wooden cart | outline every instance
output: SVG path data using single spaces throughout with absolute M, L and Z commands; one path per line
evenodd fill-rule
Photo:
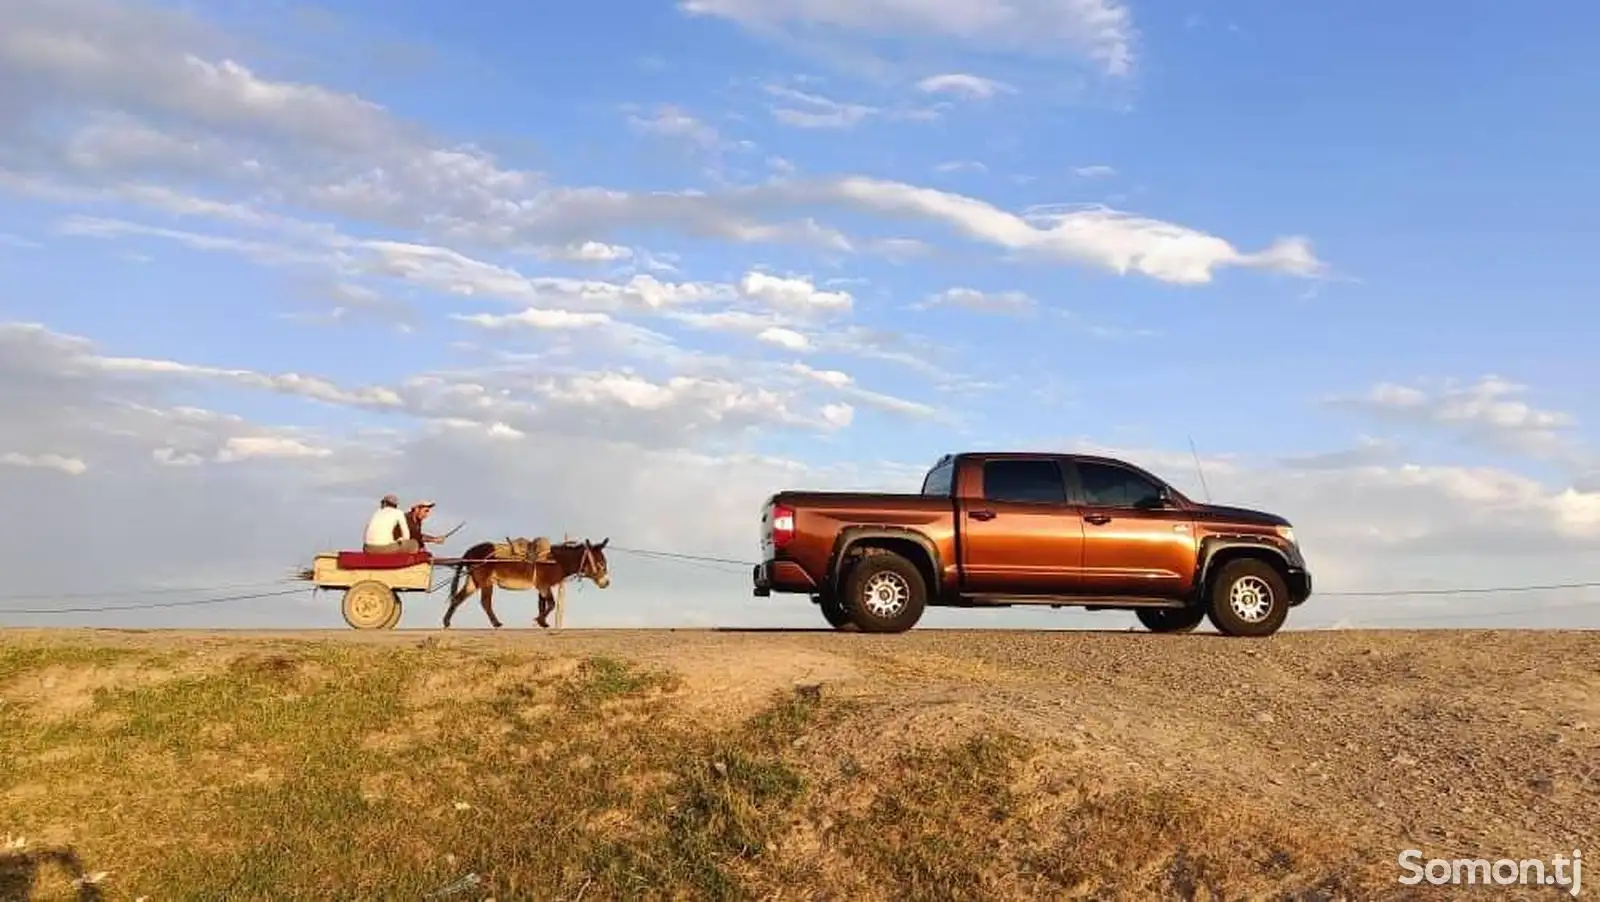
M 340 551 L 317 554 L 308 578 L 320 589 L 343 589 L 342 613 L 347 623 L 354 629 L 393 629 L 402 617 L 401 593 L 429 592 L 432 587 L 434 566 L 455 563 L 436 560 L 427 552 L 403 553 L 371 553 L 356 551 Z
M 341 608 L 344 619 L 352 628 L 366 630 L 395 628 L 402 617 L 402 593 L 432 592 L 435 567 L 455 569 L 472 561 L 461 558 L 435 558 L 427 552 L 373 553 L 358 551 L 334 551 L 316 554 L 311 569 L 300 572 L 301 578 L 309 580 L 319 589 L 343 589 Z M 566 584 L 562 583 L 555 588 L 557 630 L 564 625 Z

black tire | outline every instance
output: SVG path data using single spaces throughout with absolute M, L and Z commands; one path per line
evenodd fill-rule
M 1183 608 L 1141 608 L 1134 610 L 1139 622 L 1153 633 L 1187 633 L 1193 631 L 1207 616 L 1207 608 L 1198 604 Z
M 1224 635 L 1240 637 L 1264 637 L 1276 633 L 1285 622 L 1289 608 L 1289 594 L 1284 580 L 1271 565 L 1257 559 L 1238 559 L 1225 564 L 1216 575 L 1209 586 L 1208 616 L 1215 627 Z M 1256 606 L 1260 613 L 1247 616 L 1252 594 L 1256 602 L 1265 602 Z M 1233 596 L 1236 588 L 1241 590 L 1241 608 L 1235 608 Z
M 824 594 L 817 597 L 817 603 L 826 622 L 835 629 L 840 630 L 849 629 L 853 624 L 850 614 L 837 596 L 830 594 Z
M 849 617 L 863 633 L 901 633 L 909 630 L 920 620 L 927 603 L 927 585 L 920 570 L 907 559 L 893 552 L 881 551 L 864 555 L 851 567 L 844 580 L 842 604 Z M 880 601 L 898 601 L 886 611 Z M 887 598 L 883 591 L 899 596 L 894 599 Z

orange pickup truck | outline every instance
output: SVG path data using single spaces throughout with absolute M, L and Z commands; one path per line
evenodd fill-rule
M 1195 502 L 1145 470 L 1119 460 L 1084 455 L 986 452 L 945 455 L 926 475 L 920 494 L 782 491 L 770 497 L 762 512 L 762 562 L 753 568 L 754 595 L 809 594 L 832 626 L 881 633 L 909 631 L 929 606 L 986 608 L 1037 605 L 1133 610 L 1144 627 L 1157 632 L 1188 632 L 1208 617 L 1219 632 L 1234 636 L 1268 636 L 1280 629 L 1289 610 L 1309 598 L 1312 581 L 1289 521 L 1273 514 Z

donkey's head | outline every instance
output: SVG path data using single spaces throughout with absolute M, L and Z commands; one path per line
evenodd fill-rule
M 599 588 L 603 589 L 609 587 L 610 581 L 607 561 L 604 553 L 604 549 L 610 538 L 606 538 L 595 544 L 585 539 L 582 544 L 583 552 L 577 576 L 589 578 Z

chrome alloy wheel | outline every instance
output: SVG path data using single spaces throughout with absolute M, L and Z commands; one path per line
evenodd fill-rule
M 905 610 L 909 602 L 910 587 L 907 581 L 900 574 L 890 571 L 884 571 L 872 575 L 866 582 L 862 589 L 861 606 L 872 616 L 883 619 L 893 618 Z
M 1262 578 L 1248 574 L 1234 581 L 1229 591 L 1229 605 L 1233 613 L 1241 620 L 1247 623 L 1258 623 L 1264 621 L 1271 611 L 1275 599 L 1271 586 Z

